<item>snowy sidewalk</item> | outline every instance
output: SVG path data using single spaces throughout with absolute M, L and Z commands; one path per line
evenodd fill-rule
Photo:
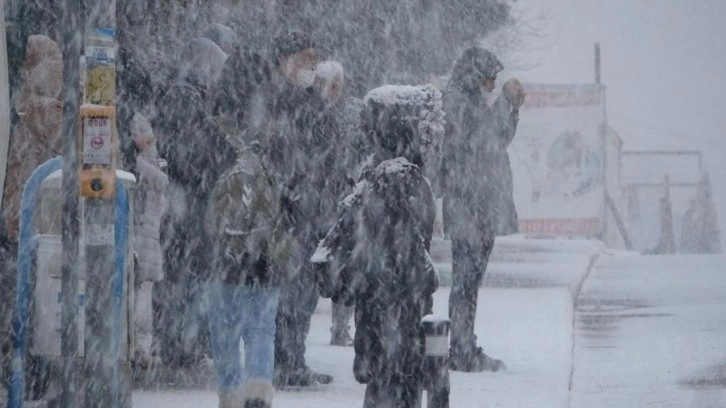
M 572 299 L 564 288 L 530 289 L 485 289 L 480 290 L 477 330 L 481 343 L 491 355 L 504 360 L 508 367 L 505 372 L 468 374 L 451 372 L 451 407 L 462 408 L 501 407 L 566 407 L 567 403 L 572 345 Z M 282 408 L 358 408 L 362 406 L 364 386 L 356 383 L 352 373 L 353 349 L 329 346 L 330 302 L 324 299 L 313 318 L 311 334 L 308 339 L 308 363 L 312 368 L 335 375 L 335 383 L 310 389 L 276 391 L 274 406 Z M 133 406 L 137 408 L 214 408 L 217 403 L 216 394 L 211 391 L 134 391 Z M 443 288 L 436 293 L 435 306 L 437 313 L 445 314 L 449 290 Z
M 578 302 L 571 407 L 694 407 L 705 408 L 726 406 L 726 266 L 726 256 L 666 256 L 652 257 L 621 254 L 602 257 L 584 285 Z
M 489 354 L 504 361 L 508 367 L 507 371 L 495 373 L 451 373 L 451 407 L 459 408 L 504 407 L 568 407 L 573 341 L 573 302 L 574 296 L 602 248 L 601 243 L 590 241 L 531 240 L 515 237 L 498 239 L 484 286 L 480 291 L 476 330 L 481 344 Z M 331 313 L 329 300 L 321 300 L 313 320 L 308 343 L 308 363 L 312 368 L 336 376 L 333 384 L 310 389 L 278 391 L 275 396 L 275 407 L 316 408 L 320 407 L 343 408 L 362 406 L 364 386 L 355 382 L 352 372 L 353 349 L 329 346 Z M 135 391 L 134 407 L 162 408 L 215 407 L 217 400 L 214 391 Z M 445 284 L 447 269 L 450 275 L 447 243 L 440 240 L 432 254 L 443 272 Z M 449 287 L 442 287 L 435 295 L 435 313 L 447 315 Z

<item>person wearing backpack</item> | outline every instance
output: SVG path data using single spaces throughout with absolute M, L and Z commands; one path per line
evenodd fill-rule
M 368 93 L 365 109 L 365 131 L 374 144 L 374 153 L 369 159 L 353 192 L 339 203 L 337 222 L 321 241 L 311 260 L 318 265 L 320 292 L 338 302 L 355 304 L 355 325 L 353 374 L 358 382 L 366 385 L 363 408 L 389 407 L 412 408 L 420 406 L 423 388 L 424 336 L 421 319 L 431 312 L 434 293 L 438 287 L 438 276 L 428 252 L 431 243 L 435 211 L 434 197 L 429 183 L 424 174 L 422 157 L 425 149 L 421 132 L 409 109 L 398 103 L 386 106 L 376 99 L 375 90 Z
M 268 90 L 264 66 L 258 56 L 240 53 L 231 57 L 219 86 L 220 95 L 215 103 L 212 128 L 222 133 L 236 154 L 236 160 L 232 167 L 223 173 L 212 190 L 205 220 L 205 228 L 213 243 L 213 257 L 211 278 L 207 286 L 211 346 L 215 368 L 218 376 L 219 408 L 268 408 L 272 406 L 276 317 L 281 285 L 290 278 L 285 275 L 289 270 L 295 242 L 290 233 L 289 219 L 285 213 L 279 185 L 263 161 L 271 135 L 276 131 L 273 122 L 251 112 L 265 112 Z M 241 368 L 239 347 L 240 339 L 244 342 L 245 358 L 244 373 Z

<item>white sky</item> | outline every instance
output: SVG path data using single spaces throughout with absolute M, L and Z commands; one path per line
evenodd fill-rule
M 726 144 L 726 0 L 516 0 L 514 9 L 524 23 L 516 28 L 525 41 L 502 58 L 510 69 L 500 77 L 516 76 L 525 81 L 549 83 L 578 83 L 594 81 L 594 42 L 601 43 L 602 67 L 602 81 L 607 87 L 607 102 L 609 122 L 622 136 L 625 150 L 644 149 L 703 149 L 717 198 L 721 225 L 726 225 Z

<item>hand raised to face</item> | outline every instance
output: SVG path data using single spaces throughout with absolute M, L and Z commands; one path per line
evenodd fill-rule
M 504 85 L 502 89 L 503 95 L 516 109 L 522 106 L 524 102 L 526 94 L 520 82 L 517 79 L 513 78 L 507 81 Z

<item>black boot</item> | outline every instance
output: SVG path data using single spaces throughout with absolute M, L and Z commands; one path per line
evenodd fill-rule
M 470 343 L 463 346 L 452 342 L 449 359 L 449 368 L 454 371 L 471 372 L 477 372 L 488 371 L 495 372 L 506 369 L 506 365 L 500 360 L 490 357 L 484 353 L 482 348 L 475 345 L 475 343 Z
M 243 408 L 271 408 L 271 405 L 266 403 L 265 401 L 259 399 L 255 399 L 253 400 L 249 400 L 245 401 L 244 406 Z
M 308 387 L 318 385 L 331 384 L 335 378 L 331 375 L 315 372 L 306 366 L 302 368 L 294 370 L 276 370 L 273 380 L 273 383 L 276 388 L 289 387 Z

